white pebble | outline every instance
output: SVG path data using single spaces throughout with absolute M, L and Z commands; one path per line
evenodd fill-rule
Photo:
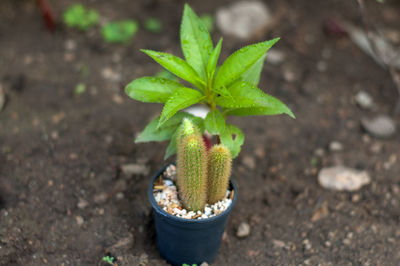
M 170 180 L 164 180 L 164 184 L 167 186 L 173 186 L 173 182 Z

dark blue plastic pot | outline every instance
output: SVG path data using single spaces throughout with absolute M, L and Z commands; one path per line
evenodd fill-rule
M 230 206 L 222 213 L 216 216 L 210 218 L 198 220 L 191 220 L 185 219 L 171 215 L 163 210 L 156 202 L 153 195 L 153 183 L 165 170 L 168 166 L 161 168 L 152 178 L 148 190 L 148 195 L 154 211 L 154 217 L 157 236 L 157 243 L 160 255 L 173 265 L 177 265 L 181 266 L 185 263 L 190 265 L 195 264 L 199 265 L 203 262 L 211 263 L 215 258 L 217 254 L 228 218 L 237 198 L 237 187 L 231 179 L 230 185 L 234 192 L 234 197 Z

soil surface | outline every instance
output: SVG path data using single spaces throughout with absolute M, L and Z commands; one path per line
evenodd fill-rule
M 145 192 L 151 175 L 166 163 L 163 159 L 166 143 L 133 144 L 133 139 L 161 109 L 161 105 L 134 102 L 123 93 L 124 86 L 136 77 L 154 74 L 162 69 L 138 50 L 144 48 L 165 51 L 180 55 L 178 30 L 184 1 L 153 0 L 81 1 L 100 12 L 102 21 L 135 18 L 141 23 L 149 16 L 160 18 L 164 28 L 161 34 L 148 33 L 142 27 L 129 45 L 111 45 L 103 42 L 98 27 L 85 33 L 69 29 L 62 25 L 62 13 L 72 1 L 50 1 L 58 22 L 56 31 L 51 35 L 46 29 L 33 0 L 1 0 L 0 5 L 0 82 L 8 99 L 0 115 L 0 265 L 102 265 L 102 257 L 109 253 L 118 258 L 117 265 L 167 265 L 157 252 L 151 209 Z M 267 64 L 262 73 L 260 87 L 289 105 L 298 119 L 293 120 L 286 116 L 241 118 L 234 118 L 229 121 L 243 129 L 246 139 L 241 154 L 233 163 L 233 175 L 239 187 L 239 197 L 226 229 L 226 233 L 214 265 L 398 265 L 400 257 L 400 134 L 386 140 L 371 137 L 361 129 L 360 118 L 391 113 L 398 96 L 389 74 L 348 39 L 324 33 L 323 27 L 327 19 L 345 19 L 361 26 L 361 18 L 355 1 L 272 0 L 267 2 L 274 16 L 274 26 L 257 38 L 244 42 L 225 35 L 222 57 L 246 44 L 279 36 L 283 37 L 275 48 L 286 56 L 280 65 Z M 318 170 L 339 164 L 368 171 L 373 181 L 355 193 L 325 190 L 317 182 Z M 400 23 L 400 6 L 394 1 L 383 4 L 368 0 L 368 8 L 377 24 L 399 35 Z M 189 2 L 199 14 L 212 13 L 233 1 L 226 0 L 198 0 Z M 356 105 L 354 97 L 359 90 L 367 91 L 374 98 L 375 108 L 367 112 Z M 238 239 L 235 232 L 242 222 L 248 223 L 252 230 L 247 237 Z M 335 152 L 328 150 L 332 141 L 343 143 L 343 150 Z M 87 89 L 83 94 L 75 95 L 74 90 L 77 83 L 85 83 Z M 121 170 L 125 164 L 135 164 L 132 175 Z M 216 29 L 213 34 L 214 41 L 222 35 Z M 392 116 L 399 125 L 399 116 Z

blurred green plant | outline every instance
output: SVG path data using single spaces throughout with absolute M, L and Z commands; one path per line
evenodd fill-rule
M 160 33 L 162 30 L 162 26 L 161 21 L 155 18 L 147 18 L 144 23 L 144 27 L 147 31 L 155 33 Z
M 87 9 L 84 5 L 80 4 L 73 4 L 64 12 L 63 17 L 64 22 L 68 27 L 75 28 L 85 31 L 94 26 L 98 24 L 99 20 L 99 15 L 97 11 L 93 9 Z
M 84 83 L 81 83 L 77 84 L 74 90 L 74 96 L 77 97 L 86 92 L 86 85 Z
M 104 256 L 102 259 L 102 261 L 103 261 L 112 265 L 114 265 L 115 258 L 112 256 L 106 255 L 108 256 Z
M 134 20 L 122 20 L 124 21 L 120 21 L 110 22 L 102 26 L 102 34 L 105 41 L 111 43 L 128 43 L 136 33 L 139 27 L 137 22 Z

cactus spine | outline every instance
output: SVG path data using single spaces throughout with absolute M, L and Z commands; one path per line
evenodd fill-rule
M 225 146 L 221 145 L 215 145 L 209 150 L 208 161 L 208 180 L 207 184 L 208 196 L 208 203 L 213 204 L 221 200 L 225 197 L 228 186 L 230 176 L 231 172 L 231 155 L 229 150 Z
M 185 119 L 180 129 L 180 133 L 178 137 L 177 172 L 177 182 L 180 197 L 186 209 L 193 211 L 202 210 L 206 204 L 207 196 L 207 159 L 206 148 L 202 138 L 196 126 L 189 120 Z

